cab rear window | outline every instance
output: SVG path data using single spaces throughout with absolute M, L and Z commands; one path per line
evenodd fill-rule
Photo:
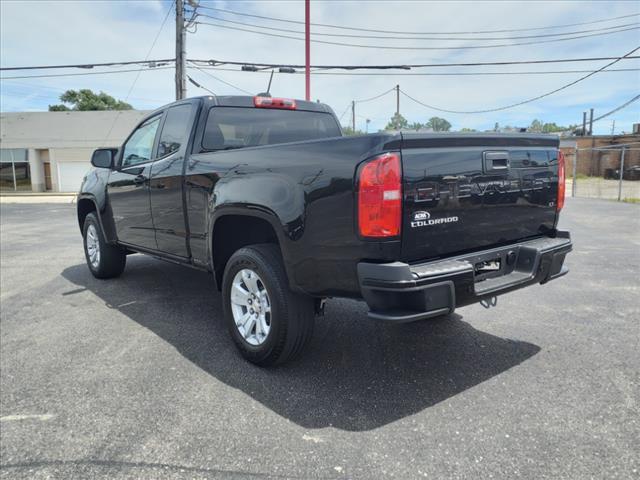
M 226 107 L 218 106 L 210 108 L 207 119 L 202 145 L 205 150 L 223 150 L 248 147 L 318 139 L 341 136 L 340 129 L 334 117 L 328 113 L 294 110 L 262 109 L 246 107 Z
M 511 168 L 528 168 L 545 167 L 549 166 L 549 152 L 544 150 L 512 150 L 510 153 L 510 164 Z

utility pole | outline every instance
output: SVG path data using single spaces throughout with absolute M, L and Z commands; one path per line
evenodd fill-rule
M 592 128 L 593 122 L 593 118 L 594 110 L 592 107 L 590 110 L 589 128 L 589 134 L 590 136 L 593 135 Z
M 352 126 L 353 132 L 355 135 L 355 100 L 353 100 L 352 103 Z
M 612 122 L 611 134 L 613 137 L 615 130 L 615 118 Z
M 186 34 L 184 16 L 184 0 L 176 0 L 176 65 L 175 78 L 176 96 L 176 100 L 180 100 L 186 97 Z
M 583 113 L 582 133 L 581 137 L 582 136 L 586 136 L 587 135 L 586 128 L 586 122 L 587 114 L 585 110 Z
M 311 97 L 310 90 L 310 0 L 305 0 L 305 100 L 309 102 Z
M 395 90 L 396 88 L 396 115 L 399 116 L 400 112 L 399 113 L 400 107 L 400 89 L 399 84 L 397 84 Z

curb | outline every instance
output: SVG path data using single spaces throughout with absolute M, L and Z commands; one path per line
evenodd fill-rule
M 48 203 L 55 203 L 72 204 L 76 203 L 77 194 L 29 194 L 7 195 L 0 195 L 0 204 L 25 204 Z

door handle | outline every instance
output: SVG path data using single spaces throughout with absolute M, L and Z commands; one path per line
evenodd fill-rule
M 133 179 L 134 184 L 138 185 L 142 185 L 146 182 L 147 178 L 143 175 L 140 174 Z
M 510 167 L 509 152 L 503 151 L 488 151 L 483 153 L 483 169 L 485 173 L 507 172 Z

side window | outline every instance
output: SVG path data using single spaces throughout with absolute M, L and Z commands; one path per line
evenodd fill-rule
M 187 142 L 187 138 L 190 124 L 190 119 L 193 108 L 193 104 L 185 104 L 173 107 L 168 110 L 163 128 L 161 133 L 158 150 L 158 157 L 163 157 L 179 150 L 182 145 Z
M 141 163 L 147 162 L 151 159 L 156 132 L 158 128 L 161 115 L 159 115 L 150 119 L 138 128 L 132 135 L 124 146 L 122 165 L 123 167 L 135 165 Z

